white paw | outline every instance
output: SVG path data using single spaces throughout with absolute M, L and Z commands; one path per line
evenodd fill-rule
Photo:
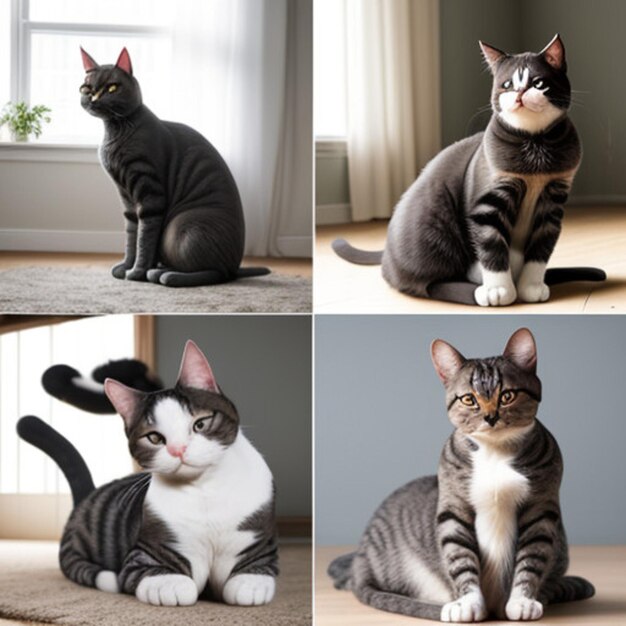
M 487 616 L 487 612 L 483 596 L 480 592 L 476 591 L 466 594 L 457 600 L 445 604 L 442 608 L 440 620 L 444 622 L 475 622 L 484 620 Z
M 138 599 L 143 602 L 155 605 L 170 606 L 187 606 L 195 604 L 197 600 L 198 592 L 196 585 L 190 577 L 178 574 L 166 574 L 168 575 L 150 576 L 143 578 L 137 587 L 135 594 Z
M 100 590 L 105 592 L 114 593 L 119 593 L 119 587 L 116 573 L 112 571 L 102 570 L 96 576 L 95 583 L 95 587 Z
M 515 598 L 510 598 L 507 603 L 505 609 L 506 616 L 509 620 L 518 621 L 537 620 L 541 618 L 543 614 L 543 605 L 536 600 L 524 597 L 517 597 Z
M 481 285 L 475 289 L 474 295 L 476 302 L 481 306 L 505 306 L 511 304 L 515 301 L 517 295 L 513 284 L 509 285 L 497 286 L 491 286 Z
M 523 284 L 518 286 L 518 293 L 521 300 L 531 303 L 538 302 L 544 302 L 548 300 L 550 295 L 550 290 L 548 286 L 542 282 L 536 283 Z
M 269 575 L 251 574 L 239 574 L 228 580 L 223 590 L 223 599 L 225 603 L 233 605 L 248 606 L 266 604 L 270 602 L 274 596 L 275 590 L 275 578 Z

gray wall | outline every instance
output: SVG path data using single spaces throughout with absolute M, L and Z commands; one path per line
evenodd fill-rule
M 319 544 L 351 544 L 356 542 L 374 509 L 388 493 L 415 477 L 436 472 L 440 451 L 452 428 L 445 413 L 443 388 L 432 367 L 428 348 L 434 337 L 448 340 L 467 356 L 488 356 L 501 352 L 511 332 L 522 326 L 528 326 L 536 336 L 539 353 L 538 373 L 543 382 L 544 396 L 538 416 L 557 439 L 565 459 L 565 474 L 561 491 L 564 520 L 571 544 L 626 544 L 626 455 L 624 451 L 626 428 L 624 393 L 626 374 L 626 318 L 587 316 L 463 316 L 317 316 L 316 321 L 316 422 L 316 538 Z
M 626 20 L 626 3 L 620 0 L 498 0 L 441 0 L 442 82 L 442 133 L 444 146 L 482 128 L 488 120 L 489 112 L 479 113 L 481 107 L 489 103 L 490 79 L 482 63 L 477 41 L 482 39 L 500 48 L 513 52 L 542 49 L 557 31 L 565 42 L 570 77 L 576 103 L 570 112 L 584 143 L 584 159 L 573 189 L 572 203 L 626 203 L 626 115 L 623 104 L 626 93 L 626 73 L 621 70 L 622 61 L 626 56 L 626 38 L 622 35 Z
M 175 382 L 185 341 L 192 338 L 206 354 L 217 380 L 224 392 L 237 406 L 244 432 L 266 459 L 274 475 L 277 489 L 277 514 L 283 516 L 311 516 L 311 318 L 307 316 L 159 316 L 157 320 L 157 370 L 167 385 Z

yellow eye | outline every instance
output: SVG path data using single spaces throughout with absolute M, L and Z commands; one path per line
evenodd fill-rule
M 117 85 L 115 84 L 111 84 L 108 88 L 108 92 L 111 93 L 115 92 L 117 89 Z
M 502 392 L 500 399 L 501 404 L 504 406 L 511 404 L 516 398 L 517 396 L 517 392 L 509 390 Z
M 165 439 L 161 434 L 154 431 L 145 435 L 146 437 L 152 444 L 157 445 L 164 443 L 165 443 Z
M 460 399 L 461 403 L 467 406 L 471 407 L 476 406 L 476 401 L 473 395 L 474 394 L 466 394 L 460 397 Z

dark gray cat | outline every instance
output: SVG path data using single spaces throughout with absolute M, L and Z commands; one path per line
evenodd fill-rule
M 387 611 L 448 622 L 477 622 L 491 615 L 512 620 L 534 620 L 542 616 L 545 604 L 588 598 L 594 594 L 594 587 L 581 577 L 565 576 L 568 565 L 568 548 L 559 505 L 559 489 L 563 469 L 561 453 L 554 438 L 535 416 L 541 397 L 541 384 L 536 375 L 536 346 L 529 330 L 521 329 L 512 334 L 501 357 L 467 360 L 448 343 L 436 339 L 431 348 L 434 366 L 445 387 L 448 415 L 456 429 L 444 445 L 437 475 L 421 478 L 405 485 L 386 499 L 372 516 L 356 552 L 336 559 L 328 568 L 337 588 L 350 588 L 363 603 Z
M 241 201 L 235 181 L 227 165 L 218 152 L 202 135 L 186 125 L 159 120 L 143 103 L 140 87 L 133 75 L 129 54 L 124 47 L 115 65 L 99 65 L 81 48 L 82 59 L 86 75 L 80 90 L 81 104 L 86 111 L 104 121 L 105 135 L 99 152 L 102 165 L 116 184 L 123 204 L 126 223 L 126 250 L 124 260 L 112 268 L 113 276 L 120 279 L 147 280 L 169 286 L 191 286 L 215 284 L 241 277 L 269 274 L 268 268 L 239 268 L 244 252 L 245 229 Z
M 63 573 L 76 583 L 112 593 L 129 593 L 146 603 L 169 606 L 194 604 L 200 595 L 235 605 L 259 605 L 268 603 L 274 596 L 278 563 L 274 513 L 274 487 L 271 472 L 262 457 L 241 432 L 236 407 L 221 393 L 205 357 L 193 342 L 187 342 L 176 387 L 149 393 L 134 390 L 112 379 L 105 380 L 105 391 L 124 421 L 131 455 L 145 471 L 95 488 L 85 463 L 72 445 L 49 426 L 34 416 L 22 418 L 18 424 L 18 434 L 58 462 L 72 489 L 74 507 L 63 534 L 60 549 L 60 563 Z
M 481 48 L 493 75 L 492 104 L 493 115 L 486 130 L 449 146 L 430 162 L 400 200 L 390 221 L 385 249 L 382 253 L 357 250 L 340 238 L 332 246 L 339 256 L 354 263 L 382 265 L 383 277 L 395 288 L 410 295 L 484 306 L 509 305 L 518 298 L 525 302 L 542 302 L 549 298 L 549 285 L 574 280 L 605 280 L 604 272 L 590 268 L 545 269 L 560 234 L 564 205 L 581 159 L 581 148 L 577 133 L 567 114 L 572 97 L 562 40 L 557 35 L 542 52 L 510 55 L 483 43 Z

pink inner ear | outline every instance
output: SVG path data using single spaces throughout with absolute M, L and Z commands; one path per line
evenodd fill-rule
M 141 393 L 124 385 L 113 379 L 106 379 L 104 383 L 105 392 L 117 412 L 121 415 L 125 422 L 131 419 L 135 411 L 139 394 Z
M 98 65 L 90 55 L 81 47 L 80 49 L 81 53 L 82 60 L 85 71 L 90 71 L 98 67 Z
M 203 389 L 215 393 L 220 393 L 218 386 L 210 366 L 204 355 L 193 341 L 189 340 L 186 344 L 179 374 L 178 381 L 182 386 Z
M 126 48 L 124 47 L 121 52 L 116 63 L 116 67 L 121 69 L 130 75 L 132 75 L 132 66 L 129 54 Z

